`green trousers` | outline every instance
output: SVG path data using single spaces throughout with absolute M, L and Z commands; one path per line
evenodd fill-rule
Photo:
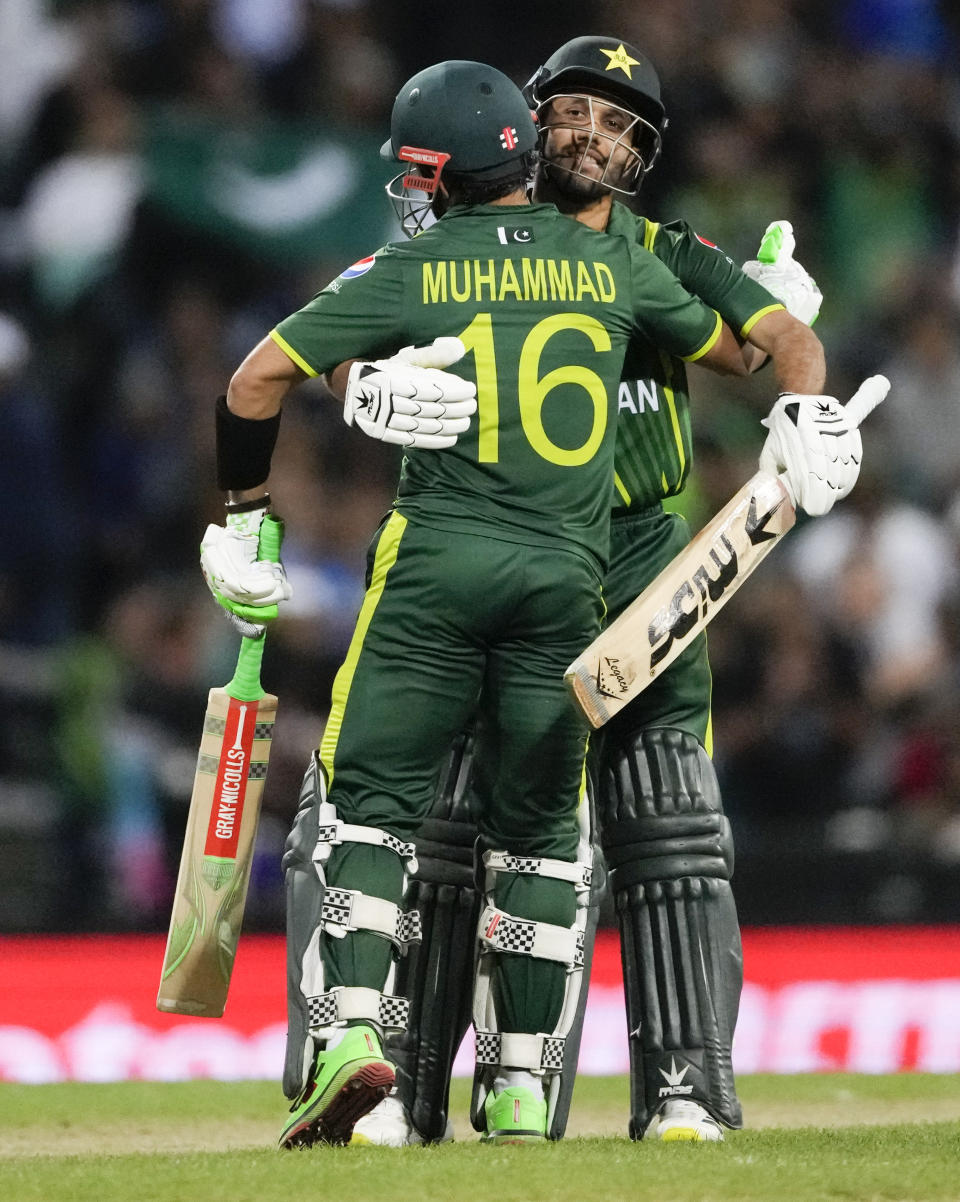
M 429 811 L 453 739 L 478 715 L 484 731 L 483 808 L 478 821 L 483 844 L 516 854 L 574 861 L 579 837 L 577 813 L 582 796 L 587 727 L 574 710 L 562 682 L 563 671 L 598 631 L 603 608 L 598 577 L 593 564 L 577 553 L 425 527 L 393 513 L 372 544 L 367 592 L 348 655 L 335 681 L 331 713 L 320 749 L 331 801 L 344 822 L 381 828 L 409 840 Z M 552 1031 L 562 1001 L 564 968 L 556 963 L 503 954 L 503 1030 Z M 403 870 L 395 854 L 382 848 L 349 843 L 334 850 L 326 869 L 327 883 L 400 902 Z M 328 983 L 383 988 L 390 962 L 390 944 L 379 936 L 361 932 L 323 943 Z M 576 912 L 573 886 L 538 876 L 516 878 L 500 875 L 495 900 L 517 916 L 569 926 Z

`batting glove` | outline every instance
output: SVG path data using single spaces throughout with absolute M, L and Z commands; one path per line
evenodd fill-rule
M 742 270 L 769 291 L 795 318 L 811 326 L 819 314 L 822 301 L 822 293 L 811 276 L 793 257 L 795 242 L 792 224 L 786 220 L 769 224 L 761 242 L 757 259 L 744 262 Z
M 886 397 L 890 384 L 886 378 L 879 375 L 868 378 L 845 407 L 835 397 L 786 393 L 781 395 L 763 424 L 769 431 L 759 459 L 759 468 L 780 477 L 795 504 L 812 516 L 819 516 L 829 512 L 835 502 L 847 496 L 857 481 L 862 457 L 862 443 L 858 426 L 865 416 Z
M 260 526 L 269 509 L 269 499 L 265 498 L 265 503 L 254 508 L 228 511 L 225 526 L 209 525 L 201 542 L 201 566 L 206 582 L 218 604 L 226 611 L 233 625 L 245 637 L 258 638 L 264 633 L 265 624 L 277 619 L 279 602 L 291 597 L 291 588 L 281 563 L 258 558 Z
M 469 428 L 471 416 L 477 411 L 476 384 L 439 369 L 449 366 L 465 355 L 465 346 L 459 338 L 443 336 L 425 348 L 407 347 L 388 359 L 354 363 L 349 372 L 344 403 L 344 420 L 349 425 L 355 424 L 366 434 L 375 439 L 400 446 L 427 449 L 443 449 L 454 445 L 460 435 Z

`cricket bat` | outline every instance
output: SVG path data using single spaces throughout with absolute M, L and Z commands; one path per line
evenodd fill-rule
M 788 491 L 778 477 L 761 470 L 755 474 L 617 619 L 608 626 L 565 671 L 564 679 L 575 703 L 595 729 L 604 725 L 660 675 L 705 628 L 724 605 L 795 523 L 796 512 Z M 885 397 L 890 383 L 882 376 L 869 377 L 844 409 L 855 427 Z
M 211 689 L 209 693 L 156 1007 L 158 1011 L 203 1017 L 218 1017 L 223 1015 L 240 933 L 277 708 L 277 697 L 264 692 L 260 682 L 260 670 L 266 636 L 242 639 L 235 675 L 225 687 Z M 283 525 L 268 514 L 261 525 L 259 558 L 278 560 Z
M 611 623 L 567 669 L 564 679 L 580 709 L 594 728 L 600 728 L 666 669 L 697 636 L 795 522 L 795 509 L 781 481 L 770 473 L 758 471 L 637 598 Z

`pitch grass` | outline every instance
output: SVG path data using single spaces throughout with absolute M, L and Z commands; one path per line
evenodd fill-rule
M 284 1114 L 276 1086 L 263 1082 L 31 1086 L 0 1085 L 0 1198 L 7 1202 L 62 1199 L 72 1202 L 288 1202 L 296 1197 L 348 1202 L 443 1200 L 493 1202 L 621 1202 L 777 1202 L 960 1199 L 960 1077 L 908 1074 L 893 1076 L 742 1077 L 740 1087 L 749 1129 L 729 1134 L 724 1145 L 633 1144 L 623 1135 L 628 1093 L 625 1078 L 581 1078 L 577 1086 L 567 1140 L 553 1145 L 493 1148 L 481 1146 L 466 1122 L 468 1082 L 455 1081 L 451 1109 L 457 1117 L 457 1143 L 440 1147 L 397 1150 L 357 1147 L 279 1154 L 272 1148 Z

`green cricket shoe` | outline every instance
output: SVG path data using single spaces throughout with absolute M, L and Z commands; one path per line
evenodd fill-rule
M 547 1104 L 545 1099 L 536 1097 L 532 1090 L 517 1086 L 508 1088 L 495 1095 L 492 1091 L 488 1093 L 484 1104 L 486 1131 L 480 1141 L 500 1144 L 536 1142 L 546 1139 Z
M 319 1051 L 311 1079 L 303 1093 L 291 1108 L 291 1115 L 279 1137 L 279 1149 L 305 1148 L 318 1143 L 344 1145 L 350 1141 L 354 1124 L 389 1094 L 395 1080 L 394 1069 L 384 1057 L 379 1036 L 368 1025 L 359 1025 L 349 1029 L 341 1042 L 334 1049 Z

